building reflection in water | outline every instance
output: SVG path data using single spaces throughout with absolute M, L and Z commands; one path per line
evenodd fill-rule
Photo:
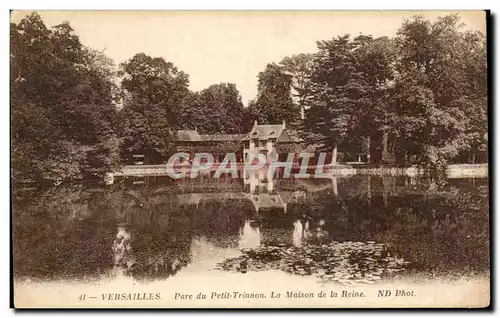
M 488 180 L 450 180 L 450 186 L 439 188 L 428 180 L 374 176 L 354 176 L 350 178 L 338 178 L 339 184 L 335 178 L 293 180 L 262 178 L 257 174 L 246 179 L 245 183 L 240 179 L 229 182 L 213 180 L 191 186 L 188 179 L 185 186 L 161 185 L 157 182 L 134 186 L 116 184 L 117 188 L 101 189 L 63 189 L 41 193 L 24 206 L 17 205 L 13 234 L 15 273 L 18 277 L 61 278 L 97 277 L 114 273 L 128 275 L 140 279 L 163 279 L 185 272 L 187 266 L 202 262 L 205 269 L 232 253 L 239 253 L 240 248 L 251 248 L 263 245 L 285 245 L 323 244 L 333 241 L 340 241 L 387 243 L 399 257 L 411 262 L 415 268 L 424 272 L 432 269 L 438 271 L 461 270 L 465 272 L 480 271 L 489 268 L 488 239 L 489 212 L 488 195 Z M 465 257 L 470 260 L 467 264 L 460 263 Z M 59 240 L 52 240 L 54 233 L 58 234 Z
M 222 257 L 243 249 L 256 248 L 260 246 L 302 246 L 306 244 L 323 244 L 332 238 L 331 230 L 338 231 L 337 227 L 331 223 L 342 219 L 330 217 L 340 215 L 343 210 L 333 203 L 328 209 L 313 208 L 317 193 L 331 192 L 325 196 L 334 202 L 338 196 L 338 178 L 308 179 L 289 180 L 276 178 L 270 169 L 264 168 L 257 171 L 248 171 L 243 180 L 244 192 L 222 192 L 211 183 L 206 184 L 207 189 L 199 189 L 181 194 L 148 198 L 149 202 L 156 202 L 146 207 L 136 202 L 136 198 L 123 203 L 118 215 L 121 224 L 113 244 L 115 273 L 128 273 L 135 277 L 166 278 L 173 275 L 187 266 L 191 269 L 200 268 L 208 268 Z M 277 188 L 287 188 L 302 190 L 288 191 L 278 191 Z M 371 199 L 370 178 L 367 187 Z M 291 181 L 291 186 L 282 186 Z M 133 228 L 133 236 L 130 231 L 129 227 Z
M 171 276 L 187 267 L 187 271 L 209 268 L 225 256 L 237 253 L 242 249 L 255 248 L 261 246 L 299 246 L 310 243 L 316 238 L 325 235 L 324 222 L 295 204 L 307 200 L 307 192 L 323 191 L 327 188 L 337 193 L 336 178 L 320 180 L 302 180 L 300 187 L 307 190 L 285 191 L 277 191 L 277 185 L 290 180 L 276 178 L 269 167 L 255 171 L 248 171 L 243 180 L 244 192 L 220 192 L 220 185 L 213 182 L 205 183 L 206 189 L 191 189 L 184 193 L 164 196 L 160 195 L 143 196 L 140 191 L 123 192 L 119 200 L 120 206 L 116 211 L 116 219 L 119 225 L 112 246 L 114 261 L 113 271 L 115 275 L 129 275 L 141 279 L 159 279 Z M 185 180 L 186 185 L 198 180 Z M 221 184 L 228 181 L 222 178 Z

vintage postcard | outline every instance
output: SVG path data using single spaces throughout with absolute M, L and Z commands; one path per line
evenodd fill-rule
M 10 28 L 11 102 L 12 244 L 13 300 L 15 308 L 484 308 L 490 305 L 490 208 L 489 204 L 487 30 L 489 13 L 485 11 L 12 11 Z

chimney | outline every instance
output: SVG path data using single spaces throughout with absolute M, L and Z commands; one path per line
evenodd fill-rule
M 254 121 L 254 126 L 257 126 L 257 120 Z
M 282 126 L 285 127 L 285 120 L 282 121 Z

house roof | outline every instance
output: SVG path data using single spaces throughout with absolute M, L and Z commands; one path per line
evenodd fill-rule
M 192 141 L 196 142 L 205 141 L 228 141 L 239 142 L 247 135 L 245 134 L 199 134 L 196 130 L 177 130 L 177 141 Z
M 280 142 L 301 142 L 302 140 L 295 131 L 287 129 L 282 125 L 254 125 L 250 133 L 246 134 L 200 134 L 195 130 L 177 130 L 177 141 L 189 141 L 193 142 L 210 141 L 216 142 L 223 141 L 239 142 L 239 141 L 252 139 L 256 138 L 260 140 L 267 140 L 271 138 L 276 138 Z
M 200 135 L 202 141 L 235 141 L 240 142 L 245 136 L 246 138 L 246 134 L 202 134 L 204 135 Z

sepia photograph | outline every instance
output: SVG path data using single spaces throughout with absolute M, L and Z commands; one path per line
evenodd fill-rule
M 11 262 L 13 306 L 17 309 L 38 308 L 248 308 L 485 308 L 490 306 L 490 217 L 488 49 L 490 11 L 15 11 L 10 11 L 10 92 Z

